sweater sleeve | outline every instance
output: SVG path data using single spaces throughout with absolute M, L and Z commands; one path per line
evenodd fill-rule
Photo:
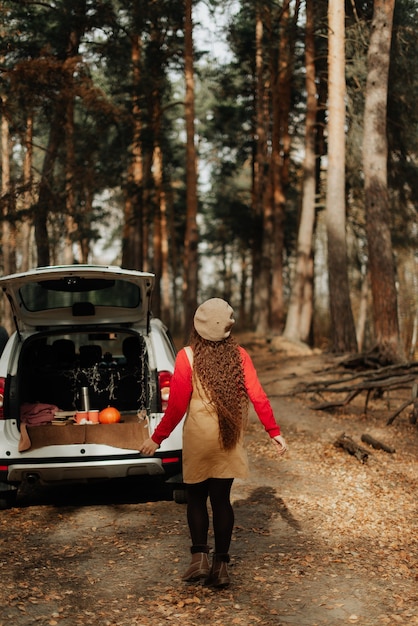
M 185 350 L 184 348 L 177 353 L 174 370 L 170 386 L 170 393 L 167 408 L 159 424 L 151 437 L 153 441 L 159 445 L 166 439 L 182 419 L 187 410 L 192 392 L 192 370 Z
M 254 407 L 256 413 L 260 421 L 271 438 L 280 435 L 280 428 L 276 421 L 271 404 L 260 382 L 255 368 L 251 358 L 244 348 L 239 347 L 243 363 L 245 378 L 245 382 L 248 395 Z

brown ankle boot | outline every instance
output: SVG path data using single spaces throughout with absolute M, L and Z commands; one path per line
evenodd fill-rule
M 227 587 L 230 583 L 230 579 L 228 571 L 227 564 L 230 560 L 229 554 L 216 554 L 215 552 L 213 559 L 212 566 L 208 577 L 205 581 L 205 585 L 212 586 L 218 588 Z
M 191 551 L 192 555 L 192 559 L 189 567 L 182 577 L 183 580 L 187 582 L 191 582 L 207 578 L 209 574 L 210 570 L 208 555 L 209 550 L 208 546 L 192 546 Z

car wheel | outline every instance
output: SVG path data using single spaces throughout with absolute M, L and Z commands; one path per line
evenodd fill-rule
M 16 501 L 17 495 L 17 489 L 13 489 L 9 490 L 0 490 L 0 510 L 4 510 L 13 507 Z
M 187 502 L 187 491 L 184 489 L 176 489 L 174 490 L 173 491 L 173 497 L 174 501 L 178 504 L 186 504 Z

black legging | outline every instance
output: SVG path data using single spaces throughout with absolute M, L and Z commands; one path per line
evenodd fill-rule
M 230 499 L 230 495 L 233 479 L 222 479 L 210 478 L 203 482 L 187 485 L 188 502 L 187 507 L 187 519 L 193 546 L 207 545 L 208 540 L 209 518 L 207 502 L 209 496 L 212 510 L 215 545 L 215 553 L 226 554 L 229 550 L 234 523 L 234 513 Z

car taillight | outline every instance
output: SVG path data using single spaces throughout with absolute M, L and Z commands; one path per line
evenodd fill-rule
M 4 419 L 4 400 L 5 382 L 5 378 L 0 377 L 0 419 Z
M 179 463 L 180 461 L 180 457 L 166 457 L 161 459 L 163 464 L 175 463 Z
M 172 373 L 167 371 L 159 371 L 159 382 L 160 396 L 161 406 L 162 412 L 166 410 L 170 393 L 170 388 Z

